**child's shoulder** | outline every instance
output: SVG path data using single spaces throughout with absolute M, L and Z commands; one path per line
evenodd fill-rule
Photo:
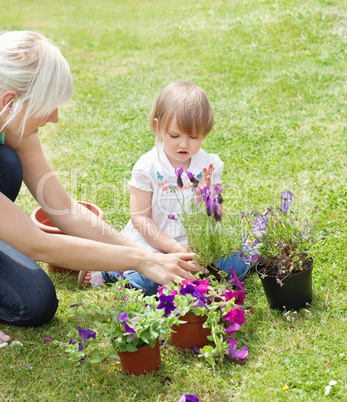
M 155 164 L 156 156 L 155 148 L 152 148 L 151 150 L 140 156 L 140 157 L 135 164 L 133 168 L 134 169 L 138 170 L 141 169 L 146 169 L 146 170 Z
M 212 153 L 208 153 L 202 149 L 201 148 L 197 155 L 197 160 L 204 165 L 212 163 L 216 167 L 224 164 L 221 159 L 217 154 Z

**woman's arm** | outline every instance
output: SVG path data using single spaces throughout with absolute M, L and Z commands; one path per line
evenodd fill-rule
M 21 160 L 23 168 L 23 180 L 29 190 L 43 209 L 53 224 L 57 227 L 64 233 L 78 237 L 86 238 L 106 243 L 140 248 L 135 242 L 125 239 L 125 237 L 94 214 L 87 208 L 83 207 L 69 195 L 61 183 L 57 174 L 53 170 L 43 154 L 39 139 L 37 135 L 32 135 L 21 140 L 8 136 L 6 138 L 6 144 L 13 148 L 18 154 Z
M 151 246 L 164 253 L 189 252 L 190 250 L 179 243 L 173 238 L 165 234 L 154 222 L 151 217 L 152 206 L 151 208 L 152 200 L 152 192 L 142 191 L 130 185 L 130 212 L 132 223 L 135 228 Z
M 201 268 L 190 262 L 194 256 L 186 254 L 172 254 L 168 255 L 156 253 L 152 253 L 141 248 L 132 248 L 114 245 L 72 236 L 47 234 L 37 228 L 31 219 L 16 205 L 10 201 L 7 197 L 0 193 L 0 238 L 7 243 L 32 259 L 76 270 L 90 270 L 113 271 L 134 269 L 157 283 L 163 284 L 180 279 L 194 279 L 189 271 L 198 272 Z
M 87 208 L 75 211 L 73 207 L 77 204 L 68 194 L 45 158 L 42 152 L 38 137 L 34 134 L 26 139 L 20 140 L 10 136 L 6 136 L 6 144 L 13 148 L 18 154 L 22 161 L 24 181 L 30 191 L 43 208 L 54 224 L 65 233 L 73 236 L 46 234 L 37 228 L 31 219 L 17 206 L 0 193 L 0 238 L 34 260 L 41 261 L 76 270 L 99 270 L 112 271 L 134 269 L 156 282 L 162 284 L 182 278 L 189 279 L 193 278 L 189 271 L 197 272 L 202 269 L 191 262 L 193 255 L 184 254 L 164 255 L 147 251 L 135 243 L 126 239 L 103 221 L 90 212 Z

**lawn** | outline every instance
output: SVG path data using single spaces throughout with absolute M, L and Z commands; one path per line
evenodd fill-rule
M 104 291 L 85 289 L 76 285 L 76 276 L 53 273 L 44 266 L 55 284 L 60 302 L 58 312 L 51 322 L 39 328 L 18 328 L 1 324 L 0 328 L 24 345 L 0 349 L 0 400 L 72 400 L 177 401 L 184 393 L 195 394 L 203 401 L 302 401 L 346 400 L 347 388 L 347 310 L 346 157 L 347 21 L 346 0 L 268 0 L 146 0 L 52 1 L 46 0 L 1 0 L 0 30 L 23 29 L 38 31 L 56 42 L 69 62 L 75 81 L 73 100 L 60 108 L 60 122 L 41 129 L 40 134 L 45 154 L 66 187 L 75 198 L 98 204 L 105 212 L 107 222 L 122 230 L 129 218 L 129 193 L 127 185 L 132 167 L 139 157 L 153 146 L 154 138 L 148 127 L 148 114 L 155 98 L 163 87 L 177 79 L 194 82 L 206 91 L 215 114 L 215 128 L 202 146 L 206 151 L 218 153 L 224 162 L 225 206 L 231 212 L 255 206 L 265 207 L 277 199 L 283 190 L 291 190 L 297 200 L 304 200 L 318 210 L 328 234 L 314 251 L 314 296 L 311 308 L 289 315 L 269 310 L 259 278 L 253 272 L 245 278 L 246 304 L 251 307 L 237 338 L 238 343 L 249 348 L 248 358 L 244 364 L 229 362 L 212 368 L 189 352 L 177 352 L 168 341 L 163 350 L 163 364 L 158 372 L 138 377 L 124 375 L 118 362 L 112 360 L 97 364 L 76 365 L 56 343 L 42 340 L 50 335 L 53 341 L 67 342 L 69 330 L 81 324 L 70 307 L 78 292 L 86 292 L 98 303 L 102 303 Z M 17 203 L 29 214 L 38 206 L 23 186 Z M 324 392 L 330 380 L 338 381 L 327 397 Z

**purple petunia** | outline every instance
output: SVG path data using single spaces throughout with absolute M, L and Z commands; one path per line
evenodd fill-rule
M 80 327 L 77 327 L 77 329 L 81 337 L 82 342 L 86 343 L 87 339 L 91 338 L 95 339 L 96 337 L 96 332 L 93 331 L 89 329 L 85 329 L 85 330 Z
M 127 321 L 126 320 L 130 319 L 129 318 L 127 313 L 121 314 L 123 313 L 119 313 L 118 315 L 119 319 L 119 321 L 123 323 Z
M 281 195 L 283 204 L 282 205 L 282 212 L 285 214 L 287 214 L 289 207 L 292 202 L 292 196 L 293 196 L 291 192 L 287 191 L 288 192 L 282 192 L 282 194 Z
M 177 177 L 177 184 L 179 188 L 183 188 L 183 182 L 182 178 L 183 170 L 183 166 L 179 167 L 181 168 L 175 168 L 175 173 Z
M 159 302 L 160 300 L 159 306 L 158 304 L 157 309 L 165 309 L 165 313 L 164 311 L 165 316 L 169 315 L 170 313 L 176 309 L 176 307 L 174 304 L 175 295 L 169 295 L 161 294 L 159 297 Z
M 199 402 L 199 398 L 194 394 L 186 394 L 186 393 L 176 402 Z
M 198 299 L 203 301 L 205 300 L 204 296 L 197 287 L 190 283 L 189 283 L 179 291 L 184 296 L 188 295 L 186 294 L 190 294 L 194 297 Z
M 130 338 L 133 340 L 135 337 L 136 332 L 135 329 L 131 328 L 127 323 L 124 323 L 125 334 L 126 333 L 128 333 Z
M 179 291 L 184 296 L 188 295 L 186 294 L 191 294 L 192 296 L 196 298 L 196 302 L 193 303 L 192 307 L 204 307 L 209 311 L 210 311 L 207 306 L 206 304 L 206 300 L 204 294 L 195 286 L 191 283 L 189 283 Z
M 235 359 L 244 360 L 246 359 L 248 354 L 248 349 L 246 345 L 243 349 L 242 349 L 238 351 L 237 348 L 238 345 L 237 344 L 236 340 L 233 338 L 228 338 L 229 347 L 228 350 L 228 354 L 224 356 L 226 357 L 224 358 L 231 359 Z
M 46 337 L 42 338 L 42 339 L 48 342 L 51 342 L 52 338 L 51 340 L 51 337 Z

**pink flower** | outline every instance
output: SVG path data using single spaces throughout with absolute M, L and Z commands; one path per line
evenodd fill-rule
M 229 346 L 227 355 L 225 355 L 225 358 L 230 359 L 235 359 L 244 360 L 246 359 L 248 354 L 248 349 L 246 345 L 242 350 L 237 351 L 237 343 L 235 339 L 233 338 L 228 338 Z
M 226 301 L 230 300 L 233 298 L 235 298 L 235 304 L 239 305 L 243 305 L 245 297 L 246 297 L 245 292 L 236 290 L 237 291 L 233 291 L 229 289 L 229 290 L 221 295 L 221 296 L 225 298 Z
M 230 325 L 224 331 L 228 334 L 233 334 L 233 332 L 239 330 L 241 325 L 246 321 L 245 316 L 245 314 L 243 310 L 239 308 L 236 308 L 227 313 L 223 318 L 223 321 L 229 321 Z
M 167 287 L 163 285 L 161 286 L 159 286 L 158 289 L 158 293 L 159 295 L 163 295 L 164 294 L 163 291 L 165 289 L 167 289 Z M 170 295 L 177 295 L 178 293 L 178 291 L 174 290 L 170 292 Z

